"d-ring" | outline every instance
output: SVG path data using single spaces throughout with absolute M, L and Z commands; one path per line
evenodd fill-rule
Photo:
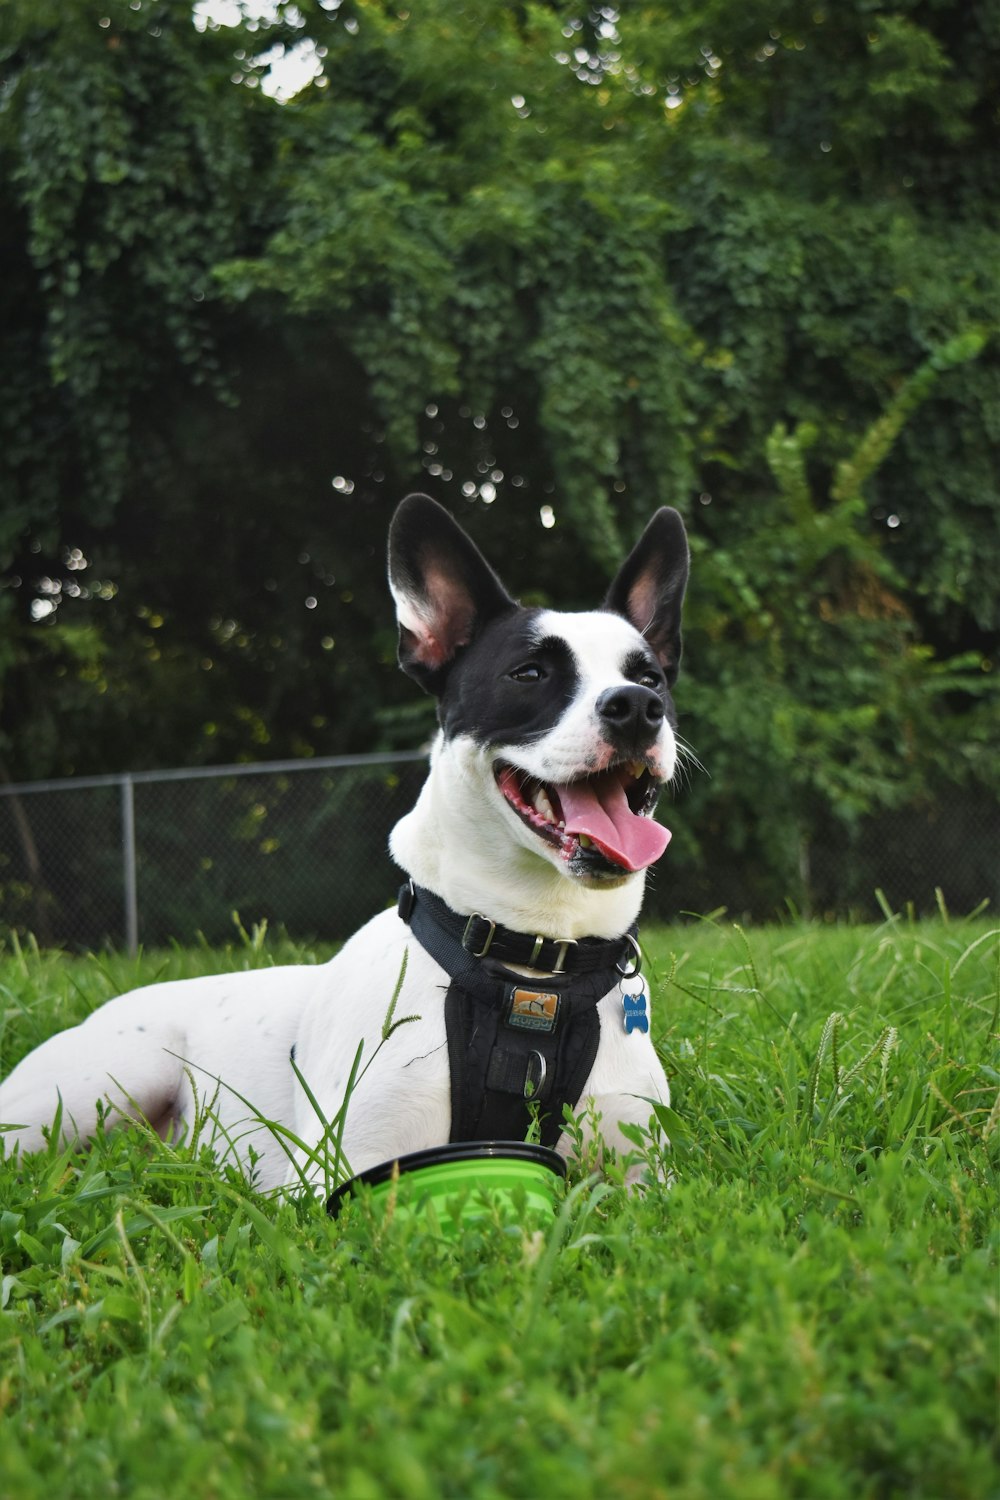
M 523 1087 L 523 1097 L 527 1100 L 535 1098 L 540 1094 L 545 1081 L 547 1070 L 546 1060 L 543 1054 L 535 1049 L 529 1053 L 529 1063 Z M 533 1083 L 530 1077 L 530 1064 L 532 1059 L 537 1059 L 539 1067 L 539 1075 L 537 1083 Z
M 627 932 L 624 936 L 624 940 L 630 944 L 634 955 L 634 968 L 623 968 L 621 962 L 617 961 L 615 965 L 617 971 L 622 977 L 630 978 L 640 974 L 642 963 L 642 955 L 637 940 Z

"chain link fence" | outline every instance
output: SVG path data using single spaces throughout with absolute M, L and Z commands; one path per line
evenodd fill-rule
M 966 916 L 983 909 L 996 913 L 1000 906 L 1000 803 L 987 787 L 944 787 L 915 805 L 874 813 L 848 825 L 830 816 L 816 818 L 808 837 L 777 833 L 765 816 L 746 834 L 744 849 L 734 853 L 732 838 L 718 854 L 711 849 L 711 835 L 703 836 L 699 855 L 685 858 L 684 820 L 672 808 L 665 818 L 678 835 L 660 865 L 654 868 L 645 910 L 667 921 L 679 912 L 702 914 L 724 908 L 733 919 L 773 920 L 789 914 L 821 920 L 881 921 L 890 911 L 925 916 L 937 913 Z M 706 799 L 701 812 L 714 810 Z
M 342 939 L 390 900 L 401 879 L 386 850 L 390 828 L 412 806 L 425 774 L 426 756 L 420 751 L 385 757 L 348 757 L 171 772 L 157 772 L 0 786 L 0 931 L 32 932 L 43 946 L 149 948 L 173 941 L 221 943 L 234 937 L 234 913 L 247 926 L 264 920 L 298 938 Z
M 300 940 L 339 941 L 393 900 L 401 875 L 386 851 L 391 826 L 413 805 L 427 770 L 423 752 L 402 753 L 0 785 L 0 935 L 33 933 L 42 946 L 148 948 L 172 942 L 221 944 L 233 938 L 235 913 L 246 928 L 262 920 Z M 658 921 L 725 908 L 734 916 L 772 918 L 784 908 L 812 916 L 878 919 L 888 907 L 926 913 L 945 905 L 958 915 L 1000 900 L 1000 809 L 987 796 L 955 791 L 921 809 L 880 815 L 848 831 L 836 825 L 785 851 L 784 866 L 750 847 L 739 860 L 727 849 L 686 859 L 682 835 L 651 875 L 645 910 Z M 675 807 L 666 819 L 678 827 Z

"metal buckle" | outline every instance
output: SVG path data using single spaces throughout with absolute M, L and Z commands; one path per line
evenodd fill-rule
M 630 944 L 634 955 L 634 967 L 624 969 L 620 961 L 616 961 L 615 967 L 618 973 L 625 978 L 630 978 L 639 974 L 642 966 L 642 957 L 640 948 L 635 938 L 630 934 L 626 933 L 623 940 Z
M 398 894 L 397 909 L 398 914 L 403 921 L 409 924 L 416 900 L 416 895 L 413 880 L 410 879 L 401 886 Z
M 496 923 L 478 913 L 474 913 L 469 917 L 464 930 L 462 940 L 462 947 L 476 958 L 482 958 L 487 954 L 492 943 L 496 928 Z M 475 951 L 469 947 L 469 936 L 472 923 L 477 920 L 488 922 L 489 930 L 485 942 L 479 951 Z
M 559 950 L 558 958 L 555 966 L 552 972 L 558 974 L 563 972 L 568 948 L 577 945 L 577 940 L 569 939 L 563 939 L 559 940 L 553 940 Z
M 568 939 L 551 939 L 559 951 L 555 967 L 547 972 L 562 973 L 568 947 L 576 945 L 576 940 Z M 526 962 L 528 966 L 533 966 L 540 955 L 546 940 L 543 935 L 536 935 L 533 948 Z

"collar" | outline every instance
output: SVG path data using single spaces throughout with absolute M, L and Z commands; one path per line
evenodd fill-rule
M 550 975 L 583 975 L 611 969 L 624 978 L 639 973 L 642 962 L 634 924 L 624 936 L 609 940 L 587 937 L 580 939 L 554 938 L 512 930 L 479 913 L 466 916 L 456 912 L 437 896 L 409 880 L 399 889 L 398 915 L 409 924 L 418 905 L 425 924 L 428 920 L 461 948 L 463 957 L 507 966 L 514 965 L 536 969 Z

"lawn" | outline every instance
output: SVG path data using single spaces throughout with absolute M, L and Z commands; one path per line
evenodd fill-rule
M 315 1200 L 261 1198 L 197 1150 L 154 1143 L 136 1131 L 111 1133 L 86 1157 L 57 1152 L 0 1166 L 0 1497 L 337 1497 L 342 1500 L 549 1496 L 687 1500 L 898 1497 L 981 1500 L 998 1492 L 994 1435 L 997 1364 L 996 1192 L 1000 946 L 995 925 L 942 918 L 930 924 L 892 918 L 877 928 L 801 926 L 748 930 L 711 922 L 644 933 L 656 1033 L 673 1086 L 672 1187 L 628 1195 L 615 1179 L 572 1170 L 556 1223 L 542 1232 L 496 1218 L 447 1241 L 420 1223 L 379 1222 L 363 1201 L 332 1222 Z M 156 978 L 316 956 L 254 935 L 230 951 L 71 958 L 8 947 L 0 957 L 0 1067 L 118 991 Z M 655 1167 L 667 1148 L 653 1137 L 637 1145 Z

